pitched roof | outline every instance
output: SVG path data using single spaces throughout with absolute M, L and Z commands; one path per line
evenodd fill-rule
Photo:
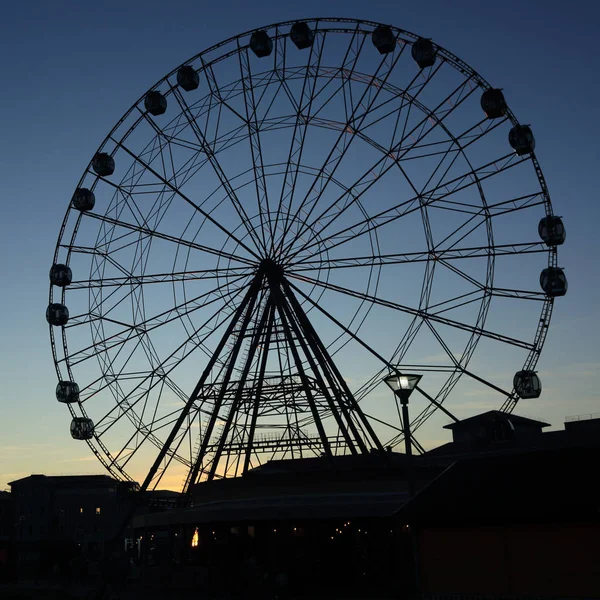
M 29 482 L 38 482 L 49 485 L 66 486 L 83 486 L 92 484 L 97 485 L 114 485 L 119 482 L 107 475 L 100 474 L 96 475 L 65 475 L 49 476 L 42 474 L 32 474 L 32 475 L 9 482 L 10 487 L 11 485 Z
M 509 420 L 514 424 L 524 426 L 548 427 L 550 424 L 544 422 L 497 410 L 491 410 L 444 426 L 445 429 L 453 429 L 471 425 L 481 421 L 488 422 L 494 420 Z

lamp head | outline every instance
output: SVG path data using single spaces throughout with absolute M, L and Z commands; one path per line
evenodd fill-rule
M 422 375 L 414 374 L 408 374 L 392 373 L 384 378 L 384 382 L 388 385 L 393 392 L 403 400 L 407 400 L 412 392 L 418 384 L 422 377 Z

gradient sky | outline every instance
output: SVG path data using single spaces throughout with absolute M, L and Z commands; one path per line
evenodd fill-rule
M 600 85 L 597 73 L 600 5 L 587 1 L 511 1 L 484 4 L 475 0 L 414 2 L 382 1 L 304 1 L 301 5 L 274 1 L 209 3 L 183 0 L 81 2 L 77 0 L 29 1 L 4 5 L 0 29 L 0 69 L 4 83 L 0 99 L 0 175 L 3 183 L 0 228 L 4 308 L 0 329 L 0 489 L 7 487 L 7 482 L 34 472 L 52 474 L 103 472 L 85 445 L 70 440 L 68 412 L 54 400 L 56 380 L 44 315 L 48 293 L 48 271 L 62 218 L 77 181 L 100 142 L 133 101 L 174 67 L 210 45 L 248 29 L 283 20 L 321 16 L 345 16 L 389 23 L 431 39 L 460 57 L 492 83 L 510 93 L 510 106 L 522 123 L 531 123 L 536 135 L 536 152 L 549 186 L 555 213 L 564 217 L 568 241 L 559 251 L 559 264 L 565 268 L 569 283 L 568 296 L 557 300 L 552 323 L 538 368 L 545 389 L 541 398 L 521 404 L 517 412 L 544 420 L 559 428 L 567 415 L 600 412 L 598 393 L 600 363 L 598 305 L 599 292 L 597 230 L 600 225 L 600 212 L 597 186 L 600 128 L 597 116 Z M 429 446 L 447 440 L 447 431 L 429 432 Z M 472 402 L 471 412 L 491 408 L 485 403 Z

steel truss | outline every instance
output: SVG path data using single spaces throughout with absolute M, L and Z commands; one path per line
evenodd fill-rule
M 548 189 L 535 154 L 517 156 L 506 143 L 506 132 L 519 122 L 509 109 L 501 119 L 486 119 L 479 106 L 480 94 L 492 86 L 464 62 L 438 45 L 435 65 L 419 70 L 409 56 L 417 35 L 392 27 L 397 46 L 381 56 L 370 43 L 375 22 L 330 18 L 307 20 L 315 38 L 311 47 L 299 51 L 289 39 L 290 21 L 266 26 L 274 47 L 270 56 L 258 59 L 248 45 L 254 30 L 231 38 L 185 61 L 200 75 L 199 89 L 187 93 L 177 82 L 177 68 L 152 87 L 169 102 L 166 114 L 155 117 L 146 110 L 143 95 L 113 128 L 97 151 L 112 155 L 118 168 L 114 176 L 97 176 L 90 163 L 77 186 L 95 192 L 96 207 L 83 213 L 69 206 L 60 230 L 53 263 L 71 266 L 74 280 L 65 289 L 51 285 L 49 299 L 69 307 L 69 323 L 49 330 L 58 380 L 78 382 L 81 399 L 68 407 L 73 416 L 93 418 L 96 432 L 88 444 L 113 477 L 131 481 L 145 475 L 144 490 L 174 474 L 188 492 L 196 481 L 239 475 L 271 458 L 366 453 L 402 442 L 402 425 L 392 400 L 384 401 L 380 380 L 390 369 L 415 370 L 427 375 L 411 399 L 414 433 L 436 412 L 446 420 L 456 418 L 457 399 L 474 392 L 510 412 L 519 401 L 511 381 L 497 376 L 490 362 L 515 370 L 534 370 L 550 324 L 554 300 L 538 290 L 536 279 L 543 266 L 557 267 L 557 250 L 536 239 L 537 218 L 553 215 Z

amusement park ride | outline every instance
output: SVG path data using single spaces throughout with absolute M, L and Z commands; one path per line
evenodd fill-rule
M 118 480 L 133 481 L 143 475 L 142 489 L 155 489 L 165 476 L 180 477 L 186 495 L 198 481 L 239 476 L 269 459 L 383 452 L 404 442 L 408 451 L 422 449 L 413 434 L 435 413 L 455 420 L 453 405 L 465 381 L 494 395 L 502 411 L 512 412 L 519 399 L 539 397 L 542 384 L 534 371 L 547 333 L 555 297 L 566 294 L 567 280 L 557 261 L 557 247 L 566 240 L 562 219 L 554 214 L 530 126 L 519 123 L 502 93 L 460 59 L 430 40 L 390 26 L 367 21 L 325 18 L 274 24 L 235 36 L 194 56 L 160 80 L 127 111 L 97 150 L 75 189 L 61 227 L 50 272 L 50 297 L 46 315 L 58 380 L 55 397 L 71 411 L 71 437 L 86 441 L 104 467 Z M 400 391 L 413 375 L 411 389 L 423 405 L 410 422 L 400 393 L 392 405 L 383 380 Z M 502 383 L 484 366 L 491 362 L 511 366 L 514 379 Z

